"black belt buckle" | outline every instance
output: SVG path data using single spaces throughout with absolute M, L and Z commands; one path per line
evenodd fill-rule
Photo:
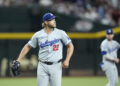
M 43 62 L 48 65 L 52 65 L 54 63 L 52 62 Z

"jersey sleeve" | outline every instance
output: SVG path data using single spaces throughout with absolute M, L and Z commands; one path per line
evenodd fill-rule
M 35 33 L 30 40 L 29 39 L 28 43 L 31 47 L 36 48 L 37 46 L 37 38 Z
M 61 34 L 61 39 L 64 44 L 67 45 L 70 43 L 71 43 L 71 39 L 69 37 L 65 32 L 66 31 L 62 31 Z
M 101 54 L 104 55 L 108 54 L 108 49 L 106 45 L 105 44 L 101 44 L 100 49 L 101 47 Z
M 120 49 L 120 45 L 117 41 L 117 47 L 119 51 Z

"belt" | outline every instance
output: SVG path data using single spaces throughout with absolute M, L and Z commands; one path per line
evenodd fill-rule
M 48 65 L 52 65 L 52 64 L 61 62 L 63 60 L 61 59 L 56 62 L 49 62 L 45 61 L 45 62 L 38 60 L 41 62 Z
M 112 63 L 116 63 L 114 61 L 107 59 L 105 60 L 108 61 Z

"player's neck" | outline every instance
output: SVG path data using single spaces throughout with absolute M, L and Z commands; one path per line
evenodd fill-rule
M 111 42 L 112 42 L 112 39 L 106 39 Z
M 55 29 L 53 28 L 45 27 L 45 31 L 48 35 L 49 34 Z

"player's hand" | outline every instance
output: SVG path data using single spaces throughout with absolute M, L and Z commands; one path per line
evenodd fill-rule
M 62 65 L 63 68 L 68 68 L 69 66 L 69 61 L 65 60 Z
M 114 61 L 115 63 L 119 63 L 119 59 L 117 58 L 115 58 Z

